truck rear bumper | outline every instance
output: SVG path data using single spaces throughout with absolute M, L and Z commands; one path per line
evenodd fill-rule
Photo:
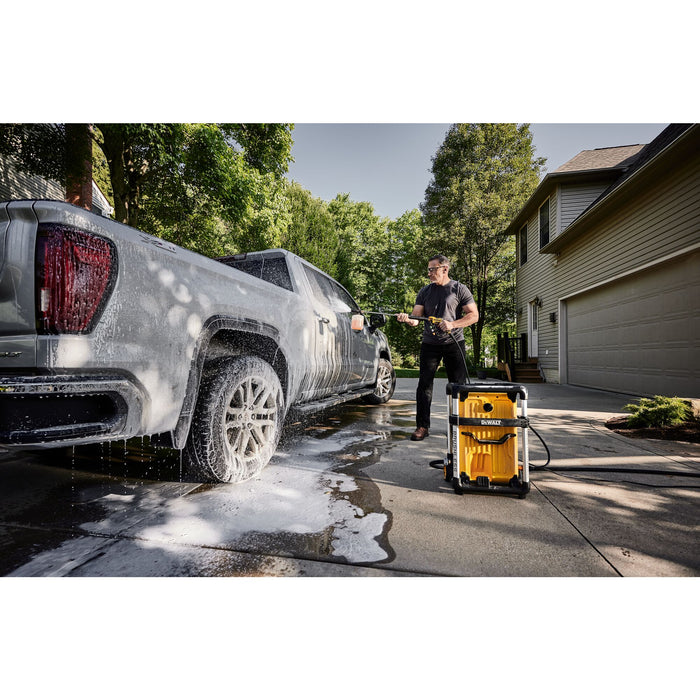
M 0 445 L 7 448 L 20 446 L 43 447 L 54 447 L 58 445 L 73 445 L 104 440 L 123 439 L 139 434 L 144 402 L 142 393 L 132 381 L 122 377 L 98 376 L 55 375 L 51 376 L 0 376 Z

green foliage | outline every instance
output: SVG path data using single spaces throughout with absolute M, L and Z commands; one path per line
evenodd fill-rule
M 289 163 L 293 160 L 291 156 L 291 150 L 293 142 L 291 132 L 294 128 L 294 124 L 262 124 L 220 124 L 221 129 L 228 139 L 242 146 L 245 161 L 252 168 L 263 174 L 269 173 L 278 176 L 282 176 L 287 172 Z
M 427 283 L 425 271 L 427 257 L 423 250 L 424 229 L 420 212 L 412 209 L 388 224 L 389 244 L 385 259 L 381 263 L 384 278 L 383 293 L 380 310 L 403 312 L 410 312 L 413 308 L 418 291 Z M 399 355 L 402 367 L 417 367 L 422 327 L 414 328 L 398 323 L 394 318 L 390 318 L 384 330 L 389 340 L 393 352 Z
M 0 124 L 0 155 L 12 157 L 16 165 L 21 171 L 57 181 L 65 184 L 66 169 L 65 156 L 66 137 L 65 124 Z
M 628 427 L 663 427 L 677 425 L 691 418 L 691 410 L 686 401 L 677 397 L 657 396 L 652 399 L 646 398 L 640 399 L 639 404 L 627 404 L 622 409 L 631 412 L 628 422 Z
M 241 252 L 280 247 L 290 221 L 290 205 L 286 190 L 287 184 L 285 180 L 277 177 L 270 173 L 257 175 L 253 193 L 247 204 L 245 213 L 239 220 L 229 222 L 229 227 L 232 231 L 232 239 L 236 252 Z
M 291 125 L 179 124 L 98 124 L 99 143 L 108 161 L 114 194 L 115 218 L 211 257 L 237 252 L 278 246 L 288 223 L 288 204 L 279 174 L 286 171 L 291 155 Z
M 426 239 L 434 251 L 447 255 L 455 265 L 454 277 L 465 283 L 474 295 L 480 315 L 479 321 L 471 327 L 475 361 L 480 362 L 483 328 L 486 323 L 493 327 L 512 322 L 512 293 L 515 258 L 513 242 L 503 231 L 536 187 L 543 159 L 535 158 L 528 124 L 453 124 L 433 160 L 432 170 L 433 176 L 421 207 L 429 234 Z
M 384 264 L 389 248 L 388 219 L 384 219 L 376 215 L 371 203 L 351 201 L 348 194 L 340 194 L 327 205 L 339 238 L 339 246 L 337 258 L 337 279 L 353 296 L 363 310 L 376 310 L 378 306 L 383 303 L 383 293 L 386 277 Z
M 286 183 L 282 178 L 291 160 L 292 124 L 104 124 L 92 124 L 93 150 L 93 177 L 114 207 L 116 219 L 209 256 L 277 246 L 289 223 L 289 204 L 285 191 Z M 69 153 L 66 124 L 0 124 L 0 154 L 10 155 L 22 171 L 65 182 Z
M 96 143 L 93 144 L 92 163 L 92 175 L 93 179 L 100 189 L 110 204 L 114 207 L 114 198 L 108 164 L 105 156 L 100 147 Z
M 292 182 L 285 189 L 290 208 L 290 219 L 286 230 L 281 239 L 283 247 L 307 260 L 331 276 L 336 277 L 336 258 L 340 245 L 333 218 L 328 209 L 328 205 L 320 199 L 314 198 L 310 192 L 301 187 L 298 183 Z

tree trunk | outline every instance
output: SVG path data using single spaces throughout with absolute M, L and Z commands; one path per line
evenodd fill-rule
M 89 124 L 66 124 L 66 201 L 91 211 L 92 205 L 92 139 L 91 128 Z
M 131 147 L 128 145 L 121 125 L 105 125 L 99 124 L 103 137 L 103 151 L 108 163 L 112 188 L 114 197 L 115 219 L 123 223 L 136 227 L 138 215 L 139 188 L 131 154 Z

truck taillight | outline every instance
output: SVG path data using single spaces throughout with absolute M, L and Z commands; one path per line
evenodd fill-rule
M 37 331 L 42 334 L 85 333 L 92 329 L 109 297 L 116 277 L 116 254 L 113 244 L 104 238 L 68 226 L 56 224 L 40 224 L 37 236 L 36 259 L 36 301 Z

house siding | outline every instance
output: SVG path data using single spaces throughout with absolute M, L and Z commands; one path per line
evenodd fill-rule
M 529 255 L 527 262 L 516 271 L 517 305 L 517 335 L 528 333 L 528 302 L 538 296 L 542 303 L 539 312 L 539 324 L 538 361 L 547 381 L 558 383 L 559 379 L 557 356 L 557 325 L 549 321 L 549 314 L 557 311 L 558 305 L 557 289 L 552 274 L 553 265 L 557 265 L 556 256 L 539 253 L 539 207 L 527 222 Z M 549 196 L 550 208 L 550 239 L 560 231 L 556 230 L 558 198 L 556 190 Z
M 29 175 L 18 170 L 15 165 L 12 158 L 7 158 L 0 156 L 0 202 L 15 199 L 43 199 L 65 201 L 66 195 L 64 187 L 59 183 L 53 180 L 48 180 L 39 176 Z M 113 208 L 93 180 L 92 185 L 92 207 L 90 211 L 109 218 L 113 212 Z
M 562 250 L 554 276 L 560 296 L 567 296 L 664 257 L 698 243 L 700 239 L 700 159 L 669 174 L 669 178 L 636 197 L 591 231 L 574 246 Z
M 14 165 L 11 158 L 4 158 L 0 156 L 0 202 L 12 199 L 55 199 L 63 201 L 65 197 L 64 189 L 58 182 L 20 172 Z
M 578 185 L 560 185 L 560 226 L 559 233 L 575 220 L 584 210 L 588 208 L 609 185 L 610 181 L 592 184 Z
M 559 311 L 559 301 L 626 275 L 645 266 L 651 266 L 666 258 L 672 258 L 680 252 L 700 245 L 700 159 L 695 157 L 669 170 L 620 204 L 612 214 L 592 225 L 556 255 L 534 253 L 525 265 L 517 270 L 517 333 L 527 333 L 527 302 L 537 295 L 542 301 L 539 336 L 539 360 L 547 381 L 561 382 L 559 368 L 559 327 L 562 320 L 557 316 L 556 324 L 549 321 L 550 313 Z M 538 250 L 538 219 L 534 215 L 528 222 L 530 251 Z M 568 207 L 572 216 L 571 192 L 565 193 L 563 186 L 560 190 L 559 205 Z M 568 216 L 561 213 L 562 226 Z M 566 330 L 563 326 L 560 330 L 565 336 Z

